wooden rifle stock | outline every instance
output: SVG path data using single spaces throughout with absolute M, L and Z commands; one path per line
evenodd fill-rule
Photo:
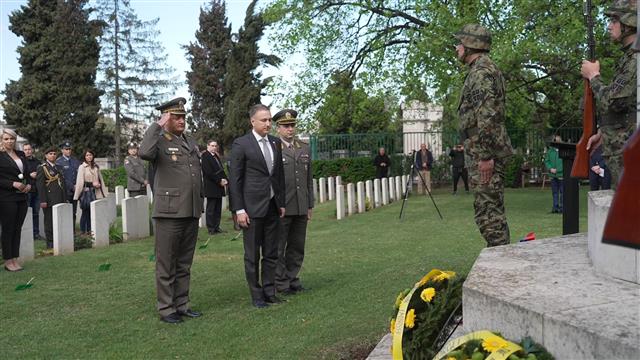
M 588 179 L 589 175 L 590 153 L 587 149 L 587 144 L 590 137 L 594 134 L 595 112 L 595 107 L 593 93 L 590 86 L 589 80 L 585 79 L 584 82 L 584 107 L 582 123 L 583 127 L 583 133 L 579 141 L 576 145 L 576 154 L 571 171 L 571 177 L 581 179 Z
M 610 208 L 603 232 L 603 238 L 601 242 L 639 249 L 640 248 L 640 165 L 640 130 L 637 129 L 627 142 L 623 152 L 623 158 L 624 168 L 613 199 Z

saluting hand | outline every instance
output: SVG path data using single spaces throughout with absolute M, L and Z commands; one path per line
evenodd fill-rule
M 157 123 L 160 127 L 164 127 L 166 123 L 167 123 L 170 118 L 170 113 L 165 113 L 161 115 L 161 116 L 157 122 Z

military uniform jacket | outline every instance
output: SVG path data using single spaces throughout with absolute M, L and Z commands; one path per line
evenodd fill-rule
M 37 168 L 36 183 L 40 203 L 46 203 L 49 208 L 57 204 L 63 203 L 67 201 L 67 193 L 65 184 L 65 180 L 62 167 L 58 165 L 52 165 L 46 161 Z
M 147 171 L 144 164 L 143 160 L 138 157 L 127 156 L 124 161 L 124 165 L 127 175 L 127 189 L 130 191 L 139 191 L 147 189 L 143 182 L 147 179 Z
M 154 183 L 154 201 L 153 218 L 185 218 L 190 217 L 199 218 L 203 210 L 202 185 L 202 177 L 200 161 L 200 154 L 196 142 L 189 136 L 180 137 L 164 131 L 157 123 L 153 123 L 146 131 L 139 149 L 140 158 L 152 162 L 155 170 Z
M 71 196 L 74 193 L 78 169 L 82 163 L 74 157 L 67 159 L 63 156 L 60 156 L 56 161 L 56 165 L 58 165 L 62 168 L 63 176 L 65 180 L 65 188 L 67 195 Z
M 465 151 L 475 160 L 485 160 L 508 157 L 514 153 L 505 126 L 505 80 L 499 69 L 486 54 L 482 54 L 470 64 L 470 69 L 465 79 L 458 108 L 461 136 L 465 143 Z
M 307 215 L 309 209 L 314 207 L 313 186 L 313 177 L 311 163 L 310 150 L 308 145 L 300 140 L 294 139 L 292 144 L 288 147 L 284 141 L 282 143 L 282 157 L 284 170 L 285 184 L 285 190 L 286 216 L 293 215 Z
M 636 60 L 637 56 L 633 49 L 632 50 L 630 45 L 623 47 L 624 54 L 620 59 L 616 66 L 612 80 L 609 85 L 605 85 L 600 75 L 592 78 L 590 82 L 600 117 L 600 125 L 610 125 L 616 128 L 623 128 L 630 120 L 635 123 L 636 115 L 636 108 L 637 86 L 636 81 L 637 71 Z

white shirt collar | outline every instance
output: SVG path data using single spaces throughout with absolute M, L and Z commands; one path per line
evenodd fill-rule
M 252 129 L 252 132 L 257 141 L 259 142 L 263 139 L 267 139 L 265 140 L 269 141 L 268 136 L 268 135 L 263 137 L 259 135 L 256 131 Z

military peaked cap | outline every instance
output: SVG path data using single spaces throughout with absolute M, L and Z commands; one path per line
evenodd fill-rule
M 64 141 L 60 146 L 60 148 L 64 149 L 67 148 L 72 148 L 72 146 L 70 142 L 68 141 Z
M 44 148 L 46 149 L 44 152 L 44 154 L 51 153 L 49 152 L 53 152 L 57 153 L 58 152 L 58 148 L 55 146 L 51 145 Z
M 283 109 L 274 115 L 272 119 L 278 125 L 288 125 L 290 124 L 295 125 L 297 120 L 297 111 L 290 109 Z
M 136 143 L 132 142 L 128 144 L 128 149 L 137 148 L 138 148 L 138 145 Z
M 186 99 L 182 97 L 179 97 L 165 103 L 157 106 L 155 110 L 160 110 L 162 114 L 167 113 L 181 115 L 185 115 L 186 111 L 184 106 L 186 103 Z

